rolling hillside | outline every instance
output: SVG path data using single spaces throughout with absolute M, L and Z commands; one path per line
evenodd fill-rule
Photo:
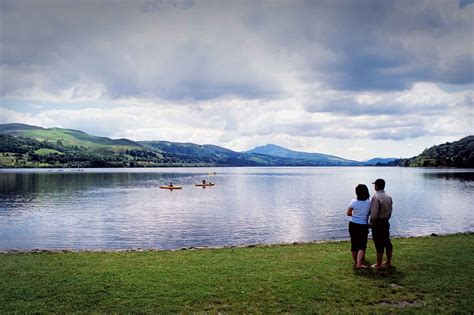
M 172 160 L 157 150 L 149 150 L 139 143 L 126 139 L 113 139 L 95 136 L 76 130 L 56 128 L 44 128 L 22 124 L 2 124 L 0 128 L 0 167 L 124 167 L 147 166 L 164 166 Z
M 57 142 L 67 146 L 79 146 L 92 149 L 91 150 L 102 152 L 119 152 L 125 150 L 142 149 L 141 145 L 133 141 L 126 139 L 113 139 L 102 137 L 93 136 L 78 130 L 57 128 L 44 128 L 22 124 L 5 124 L 0 126 L 0 134 L 6 134 L 24 137 L 40 141 Z
M 137 142 L 126 139 L 113 139 L 91 135 L 77 130 L 57 128 L 44 128 L 22 124 L 5 124 L 0 126 L 0 167 L 151 167 L 174 166 L 318 166 L 357 165 L 355 161 L 351 161 L 328 155 L 313 153 L 296 152 L 279 147 L 280 151 L 295 152 L 295 154 L 275 155 L 271 152 L 255 150 L 248 152 L 237 152 L 221 147 L 213 145 L 201 145 L 190 143 L 180 143 L 164 141 L 147 141 Z
M 126 139 L 113 139 L 95 136 L 76 130 L 57 128 L 44 128 L 20 124 L 5 124 L 0 126 L 0 167 L 155 167 L 178 166 L 288 166 L 317 165 L 305 160 L 270 156 L 259 154 L 250 154 L 235 152 L 225 148 L 213 145 L 200 145 L 189 143 L 179 143 L 163 141 L 150 141 L 136 142 Z
M 2 124 L 0 128 L 0 167 L 154 167 L 177 166 L 357 166 L 380 165 L 390 166 L 469 167 L 474 167 L 474 136 L 469 136 L 458 141 L 437 146 L 427 149 L 420 155 L 412 158 L 399 160 L 392 158 L 376 158 L 363 162 L 345 159 L 332 155 L 294 151 L 283 147 L 271 144 L 261 146 L 245 152 L 237 152 L 221 147 L 213 145 L 201 145 L 190 143 L 180 143 L 164 141 L 141 141 L 137 142 L 127 139 L 114 139 L 91 135 L 77 130 L 57 128 L 44 128 L 22 124 Z
M 470 168 L 474 168 L 474 136 L 468 136 L 452 143 L 448 142 L 444 144 L 436 145 L 425 150 L 417 156 L 407 159 L 401 159 L 399 163 L 400 166 L 422 167 L 451 167 Z

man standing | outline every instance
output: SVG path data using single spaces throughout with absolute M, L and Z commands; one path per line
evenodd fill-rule
M 384 192 L 385 182 L 383 179 L 378 179 L 371 184 L 375 184 L 375 194 L 372 198 L 370 212 L 370 225 L 372 229 L 372 235 L 377 254 L 376 263 L 372 267 L 376 268 L 391 267 L 391 263 L 393 247 L 390 238 L 390 226 L 389 221 L 392 211 L 392 198 Z M 386 252 L 386 261 L 382 266 L 382 260 L 385 248 Z

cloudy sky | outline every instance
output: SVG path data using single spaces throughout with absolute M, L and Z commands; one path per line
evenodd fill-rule
M 63 1 L 45 0 L 0 0 L 0 123 L 19 122 L 42 126 L 78 129 L 97 135 L 138 140 L 164 140 L 219 145 L 238 151 L 269 143 L 278 144 L 296 150 L 325 153 L 360 160 L 376 157 L 410 157 L 427 147 L 473 134 L 474 46 L 474 4 L 469 0 L 368 1 L 364 0 L 263 1 L 155 0 L 132 1 L 104 0 Z

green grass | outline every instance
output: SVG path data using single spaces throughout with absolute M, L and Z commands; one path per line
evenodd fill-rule
M 41 155 L 56 154 L 62 155 L 65 154 L 61 152 L 53 149 L 42 148 L 37 150 L 33 153 L 39 154 L 37 155 Z
M 472 313 L 474 309 L 473 283 L 474 279 L 474 237 L 470 235 L 455 235 L 451 236 L 403 239 L 394 240 L 394 269 L 379 271 L 359 271 L 352 268 L 348 242 L 245 248 L 195 250 L 98 253 L 84 252 L 70 253 L 16 253 L 0 254 L 0 313 L 9 312 L 146 312 L 150 313 L 193 312 L 309 313 L 343 312 L 404 312 L 447 313 L 451 312 Z M 373 262 L 374 252 L 370 243 L 368 258 Z
M 4 152 L 0 153 L 0 165 L 13 165 L 15 162 L 16 158 L 15 153 L 7 152 Z
M 44 167 L 52 167 L 53 165 L 48 164 L 34 161 L 30 161 L 27 154 L 22 154 L 18 157 L 16 153 L 6 152 L 2 152 L 0 155 L 0 168 L 4 168 L 27 167 L 35 167 L 39 168 Z M 48 153 L 53 153 L 64 154 L 58 151 L 46 149 L 39 149 L 44 150 L 54 151 Z M 47 154 L 46 151 L 42 151 L 43 154 Z

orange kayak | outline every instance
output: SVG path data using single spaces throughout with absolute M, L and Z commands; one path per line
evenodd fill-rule
M 182 186 L 172 186 L 167 185 L 163 186 L 158 187 L 162 189 L 167 189 L 171 190 L 176 189 L 182 189 Z

